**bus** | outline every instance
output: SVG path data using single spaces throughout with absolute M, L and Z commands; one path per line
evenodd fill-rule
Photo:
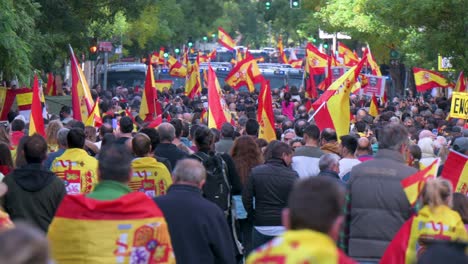
M 107 90 L 113 90 L 116 86 L 131 87 L 137 87 L 135 86 L 143 87 L 144 85 L 147 68 L 147 65 L 143 63 L 113 63 L 108 65 L 107 70 Z M 104 76 L 104 71 L 102 68 L 99 72 L 99 78 L 98 83 L 103 84 Z

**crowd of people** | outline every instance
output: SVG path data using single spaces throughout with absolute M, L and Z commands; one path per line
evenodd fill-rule
M 400 182 L 439 159 L 441 172 L 450 150 L 468 155 L 468 125 L 465 120 L 446 118 L 451 103 L 447 98 L 426 96 L 395 98 L 388 102 L 380 102 L 380 113 L 376 118 L 368 114 L 369 99 L 354 95 L 350 98 L 352 118 L 348 135 L 338 135 L 333 128 L 320 129 L 310 117 L 313 111 L 303 91 L 295 87 L 272 90 L 274 116 L 277 139 L 269 142 L 259 137 L 260 126 L 256 116 L 258 94 L 238 92 L 225 86 L 225 98 L 234 122 L 223 124 L 220 129 L 208 128 L 204 110 L 207 106 L 205 90 L 194 100 L 184 96 L 182 88 L 158 92 L 164 122 L 155 128 L 139 118 L 137 111 L 141 102 L 141 89 L 116 88 L 112 91 L 103 91 L 98 84 L 91 91 L 95 101 L 99 98 L 103 124 L 98 128 L 73 119 L 70 107 L 63 106 L 59 115 L 46 120 L 46 136 L 28 135 L 28 125 L 24 117 L 13 111 L 8 114 L 9 125 L 0 127 L 0 205 L 0 263 L 186 263 L 380 263 L 441 263 L 450 257 L 450 263 L 468 263 L 464 248 L 468 240 L 468 196 L 454 192 L 451 183 L 441 178 L 428 180 L 422 189 L 419 206 L 410 205 Z

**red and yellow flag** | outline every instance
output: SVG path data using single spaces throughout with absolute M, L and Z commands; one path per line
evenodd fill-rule
M 39 89 L 38 79 L 37 75 L 34 75 L 34 79 L 32 97 L 32 103 L 31 108 L 30 119 L 29 134 L 30 136 L 36 133 L 44 137 L 46 136 L 44 122 L 42 114 L 42 105 L 40 100 Z
M 414 77 L 415 79 L 415 83 L 417 91 L 421 92 L 434 88 L 438 87 L 445 88 L 453 86 L 453 84 L 450 84 L 444 76 L 434 71 L 418 68 L 413 68 Z
M 342 58 L 343 58 L 343 62 L 345 66 L 352 66 L 356 65 L 359 61 L 359 59 L 353 51 L 347 47 L 347 46 L 340 42 L 338 44 L 338 56 Z
M 278 63 L 280 63 L 287 64 L 288 62 L 286 55 L 284 51 L 283 42 L 282 43 L 282 39 L 281 35 L 278 39 L 278 42 L 277 47 L 279 52 Z
M 236 45 L 236 43 L 231 37 L 229 34 L 225 32 L 225 31 L 222 27 L 218 27 L 218 43 L 230 50 L 234 50 Z
M 164 55 L 164 49 L 165 51 L 164 47 L 161 47 L 159 53 L 158 64 L 160 65 L 164 65 L 165 60 Z
M 211 128 L 221 129 L 222 125 L 227 122 L 227 123 L 231 123 L 231 115 L 226 103 L 220 86 L 214 70 L 210 65 L 208 68 L 208 108 L 209 106 L 208 113 L 208 127 Z
M 323 73 L 328 64 L 328 56 L 319 51 L 315 46 L 310 43 L 308 43 L 306 47 L 306 65 L 309 67 L 317 68 L 321 68 Z
M 466 80 L 464 76 L 464 72 L 462 70 L 459 75 L 458 79 L 453 91 L 456 92 L 466 92 L 467 90 Z
M 141 192 L 132 192 L 114 200 L 103 201 L 89 198 L 83 195 L 68 195 L 63 199 L 49 228 L 48 237 L 51 244 L 51 250 L 52 258 L 58 263 L 68 264 L 77 263 L 175 263 L 175 258 L 167 224 L 161 211 L 154 201 Z
M 436 178 L 439 165 L 439 159 L 436 159 L 432 164 L 428 166 L 424 169 L 402 180 L 401 184 L 410 204 L 413 206 L 415 205 L 418 199 L 426 181 L 429 179 L 434 179 Z
M 185 78 L 187 75 L 187 67 L 181 63 L 175 58 L 173 56 L 169 56 L 168 62 L 169 68 L 169 73 L 171 76 Z M 188 59 L 187 62 L 188 64 Z
M 55 96 L 57 95 L 57 91 L 56 84 L 54 76 L 52 72 L 51 72 L 47 74 L 49 75 L 48 76 L 46 88 L 46 95 L 51 96 Z
M 289 63 L 293 68 L 300 69 L 302 68 L 303 60 L 301 59 L 298 59 L 294 60 L 289 60 Z M 262 56 L 261 58 L 263 58 Z
M 71 55 L 71 67 L 72 83 L 71 87 L 73 118 L 78 121 L 85 122 L 88 118 L 91 112 L 94 102 L 91 95 L 90 90 L 85 77 L 77 60 L 72 48 L 70 47 Z
M 377 99 L 375 95 L 376 94 L 373 94 L 371 100 L 371 102 L 369 110 L 369 115 L 370 115 L 374 117 L 378 116 L 379 113 L 378 108 L 379 103 L 378 105 Z
M 155 81 L 154 85 L 157 90 L 163 92 L 165 88 L 170 89 L 173 83 L 173 81 L 171 80 L 155 80 Z
M 459 192 L 463 194 L 468 195 L 468 156 L 467 156 L 455 151 L 450 151 L 444 166 L 441 176 L 442 177 L 448 180 L 452 183 L 454 192 Z
M 185 93 L 188 97 L 192 99 L 197 95 L 201 93 L 202 86 L 201 85 L 201 80 L 198 59 L 192 64 L 189 63 L 188 68 L 188 74 L 187 79 L 185 85 Z
M 100 112 L 99 103 L 99 99 L 98 97 L 92 109 L 91 113 L 85 123 L 85 126 L 88 126 L 101 127 L 102 123 L 103 123 L 102 120 Z
M 153 65 L 158 65 L 159 63 L 159 54 L 157 52 L 153 52 L 150 57 L 150 63 Z
M 370 50 L 369 45 L 366 50 L 367 58 L 368 65 L 370 66 L 372 73 L 372 75 L 378 76 L 382 76 L 379 65 L 376 62 Z
M 276 135 L 274 127 L 274 116 L 272 106 L 272 98 L 270 85 L 269 81 L 264 79 L 261 83 L 261 87 L 259 96 L 258 101 L 258 106 L 257 119 L 259 123 L 260 127 L 259 133 L 258 137 L 266 140 L 269 142 L 276 139 Z
M 150 122 L 154 120 L 157 115 L 156 107 L 157 95 L 156 89 L 153 86 L 154 82 L 154 78 L 153 69 L 152 65 L 150 64 L 147 69 L 145 84 L 145 86 L 142 97 L 139 113 L 140 118 L 146 122 Z
M 254 84 L 262 81 L 263 77 L 254 58 L 252 56 L 248 56 L 245 59 L 237 63 L 235 67 L 230 71 L 225 80 L 225 83 L 229 85 L 234 89 L 238 89 L 242 86 L 247 86 L 250 92 L 253 92 L 255 89 Z

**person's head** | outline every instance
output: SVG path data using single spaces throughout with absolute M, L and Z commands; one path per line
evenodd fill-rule
M 71 108 L 68 106 L 62 106 L 62 107 L 59 113 L 61 119 L 63 120 L 65 118 L 69 117 L 71 114 Z
M 9 133 L 8 132 L 6 126 L 0 125 L 0 142 L 4 143 L 8 145 L 10 145 L 11 144 L 10 139 Z
M 54 121 L 50 121 L 46 129 L 46 140 L 49 145 L 52 144 L 57 144 L 57 135 L 59 130 L 64 127 L 63 126 L 62 123 L 58 120 L 52 120 Z
M 247 179 L 251 169 L 255 166 L 263 163 L 263 157 L 260 149 L 257 145 L 252 137 L 248 136 L 240 136 L 235 140 L 230 153 L 233 159 L 240 178 L 243 185 L 247 183 Z
M 169 123 L 161 123 L 163 124 L 159 125 L 157 129 L 159 134 L 160 142 L 163 143 L 171 143 L 175 138 L 175 129 L 173 125 Z
M 47 151 L 48 149 L 46 140 L 41 136 L 39 134 L 35 134 L 29 137 L 28 137 L 24 144 L 24 157 L 25 159 L 28 164 L 35 163 L 42 163 L 47 157 Z
M 127 116 L 125 116 L 121 118 L 119 122 L 120 130 L 121 133 L 127 134 L 132 132 L 133 130 L 133 122 L 131 118 Z
M 285 92 L 283 96 L 283 98 L 286 102 L 290 102 L 291 98 L 291 94 L 289 92 Z
M 15 162 L 14 163 L 17 168 L 23 166 L 27 164 L 24 153 L 24 147 L 26 142 L 29 138 L 29 136 L 25 135 L 20 140 L 18 145 L 17 146 Z
M 98 161 L 98 176 L 100 181 L 108 180 L 115 181 L 122 183 L 127 184 L 132 176 L 132 169 L 131 164 L 132 160 L 132 156 L 125 145 L 121 144 L 111 144 L 101 148 Z
M 291 128 L 284 131 L 281 137 L 282 141 L 288 144 L 295 138 L 296 138 L 296 135 L 294 129 Z
M 268 143 L 265 139 L 259 138 L 258 137 L 255 141 L 255 142 L 260 150 L 261 150 L 262 154 L 263 154 L 264 151 L 268 144 Z
M 409 138 L 409 134 L 407 130 L 403 125 L 391 123 L 383 127 L 379 132 L 379 149 L 388 149 L 392 150 L 397 151 L 403 154 L 405 153 L 408 145 Z
M 339 166 L 339 162 L 340 158 L 341 157 L 336 154 L 332 153 L 328 153 L 321 156 L 319 162 L 319 167 L 320 171 L 333 171 L 337 173 L 337 174 L 340 173 Z
M 92 142 L 96 142 L 97 134 L 96 128 L 93 126 L 86 126 L 84 132 L 85 130 L 85 136 L 86 140 L 88 140 Z
M 344 157 L 349 157 L 354 156 L 356 150 L 358 145 L 356 137 L 349 135 L 345 135 L 340 137 L 341 142 L 340 147 L 341 145 L 341 156 Z
M 142 133 L 138 133 L 133 137 L 132 142 L 132 149 L 134 153 L 137 157 L 144 157 L 151 153 L 151 141 L 149 137 L 146 134 Z
M 232 139 L 234 135 L 234 127 L 229 123 L 224 123 L 221 128 L 221 134 L 222 138 L 225 138 Z
M 461 193 L 453 193 L 453 210 L 458 212 L 461 217 L 462 220 L 465 225 L 468 224 L 468 197 L 465 195 Z
M 465 155 L 468 155 L 468 138 L 466 137 L 460 137 L 456 139 L 455 140 L 453 144 L 453 150 L 454 150 Z
M 328 177 L 310 177 L 306 179 L 298 181 L 294 186 L 290 194 L 288 201 L 288 209 L 283 210 L 282 220 L 283 224 L 287 229 L 294 230 L 302 230 L 307 229 L 312 230 L 326 234 L 336 241 L 338 237 L 344 218 L 342 214 L 342 210 L 345 199 L 344 189 L 334 180 Z
M 313 143 L 317 144 L 319 140 L 320 136 L 320 131 L 318 127 L 316 125 L 312 124 L 304 127 L 303 132 L 303 137 L 306 144 L 309 143 Z
M 57 142 L 59 146 L 59 147 L 64 148 L 68 148 L 68 142 L 67 138 L 69 130 L 68 128 L 64 128 L 64 127 L 60 129 L 57 134 Z
M 178 161 L 172 173 L 173 183 L 176 184 L 182 184 L 195 186 L 201 189 L 205 183 L 206 177 L 206 172 L 205 168 L 202 163 L 197 160 L 193 159 L 184 159 L 179 161 Z
M 11 125 L 11 129 L 13 132 L 18 131 L 23 131 L 25 128 L 25 122 L 23 120 L 16 118 L 12 121 Z
M 214 143 L 220 142 L 219 141 L 221 137 L 221 135 L 220 131 L 215 128 L 211 128 L 210 130 L 213 135 L 213 137 Z
M 197 147 L 200 151 L 211 151 L 213 148 L 214 140 L 214 136 L 210 129 L 208 127 L 204 126 L 200 126 L 195 132 L 194 137 L 194 142 Z
M 151 142 L 151 146 L 152 150 L 154 150 L 160 142 L 159 134 L 157 130 L 153 128 L 143 128 L 138 132 L 145 134 L 150 138 Z
M 357 147 L 356 152 L 355 152 L 357 156 L 366 155 L 372 155 L 373 153 L 371 144 L 368 138 L 364 137 L 362 137 L 358 139 L 357 143 L 358 143 Z
M 325 128 L 321 133 L 320 137 L 320 141 L 321 145 L 323 145 L 329 143 L 333 143 L 337 141 L 337 135 L 335 130 L 331 128 Z
M 289 142 L 290 147 L 291 146 L 295 151 L 295 149 L 305 145 L 303 144 L 305 144 L 302 138 L 299 138 L 297 137 L 293 139 Z
M 104 148 L 114 143 L 116 139 L 116 136 L 112 133 L 106 133 L 102 138 L 101 145 L 101 149 L 106 149 Z
M 286 143 L 280 141 L 274 140 L 270 142 L 266 148 L 265 153 L 265 160 L 267 161 L 273 159 L 277 159 L 281 160 L 288 166 L 291 164 L 292 160 L 293 149 Z
M 423 139 L 424 138 L 429 138 L 434 139 L 435 137 L 435 135 L 430 131 L 426 129 L 424 130 L 422 130 L 419 134 L 419 140 Z
M 259 123 L 254 119 L 248 119 L 246 123 L 245 130 L 247 135 L 255 137 L 258 137 L 259 127 Z
M 14 165 L 11 153 L 10 147 L 6 144 L 2 142 L 0 142 L 0 165 L 6 166 L 13 169 Z
M 84 129 L 77 128 L 73 128 L 71 129 L 70 129 L 67 135 L 67 140 L 68 148 L 83 148 L 85 144 L 85 134 L 83 130 Z
M 304 128 L 308 125 L 307 120 L 303 119 L 298 119 L 297 121 L 296 119 L 294 126 L 295 134 L 299 137 L 303 137 L 304 132 Z
M 433 142 L 432 138 L 426 137 L 424 138 L 419 140 L 418 142 L 418 146 L 420 147 L 422 154 L 430 155 L 434 156 L 435 155 L 434 152 Z
M 363 121 L 358 121 L 357 123 L 356 121 L 355 127 L 357 131 L 357 132 L 362 133 L 364 133 L 366 129 L 366 123 Z
M 19 222 L 21 223 L 15 223 L 15 228 L 9 229 L 0 233 L 0 242 L 2 246 L 0 249 L 0 259 L 2 263 L 15 264 L 46 264 L 51 263 L 49 257 L 49 248 L 48 241 L 45 234 L 38 229 L 33 227 L 28 224 Z
M 104 123 L 99 129 L 99 133 L 101 140 L 105 134 L 110 133 L 112 134 L 114 132 L 112 126 L 113 125 L 107 124 L 109 123 Z
M 175 136 L 176 138 L 180 138 L 182 133 L 183 128 L 183 124 L 181 120 L 179 119 L 173 119 L 169 122 L 174 126 L 175 132 Z
M 452 189 L 452 185 L 449 181 L 439 178 L 434 179 L 429 179 L 425 184 L 422 190 L 422 199 L 423 205 L 428 205 L 432 209 L 439 206 L 445 205 L 451 207 L 453 199 L 452 194 L 453 190 Z

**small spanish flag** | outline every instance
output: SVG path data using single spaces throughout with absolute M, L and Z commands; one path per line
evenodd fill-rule
M 409 202 L 413 206 L 415 205 L 418 199 L 426 181 L 437 176 L 437 173 L 439 165 L 439 159 L 436 159 L 432 164 L 428 166 L 424 169 L 408 177 L 401 181 L 401 184 L 407 197 Z
M 437 72 L 429 70 L 418 68 L 413 68 L 414 77 L 415 81 L 416 88 L 418 92 L 422 92 L 433 88 L 440 87 L 442 88 L 453 87 L 453 84 L 448 82 L 446 78 L 444 76 Z
M 30 136 L 36 133 L 44 137 L 46 136 L 44 122 L 42 114 L 43 110 L 42 109 L 42 105 L 40 100 L 39 89 L 38 79 L 37 75 L 34 75 L 34 79 L 32 96 L 32 100 L 30 118 L 29 134 Z
M 378 109 L 379 103 L 378 105 L 377 99 L 375 95 L 376 94 L 373 94 L 371 100 L 371 102 L 369 110 L 369 115 L 373 116 L 374 117 L 378 116 L 379 112 Z
M 468 156 L 467 156 L 455 151 L 450 151 L 441 174 L 442 177 L 448 180 L 452 183 L 454 192 L 459 192 L 463 194 L 468 195 Z
M 221 27 L 219 27 L 218 30 L 218 42 L 223 46 L 230 50 L 234 50 L 236 45 L 236 43 L 228 33 Z

